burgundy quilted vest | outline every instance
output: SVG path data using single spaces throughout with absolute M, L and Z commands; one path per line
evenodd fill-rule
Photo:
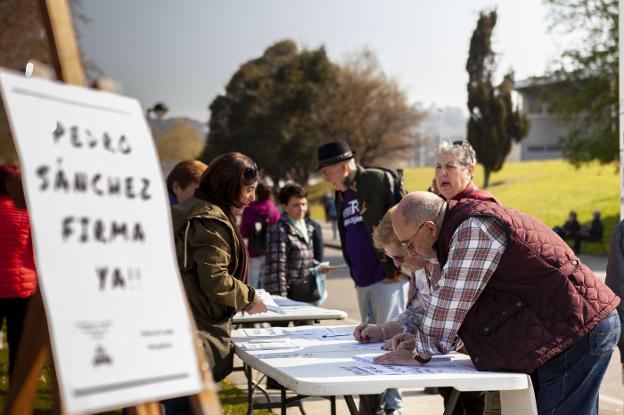
M 442 267 L 446 262 L 453 233 L 463 221 L 472 216 L 495 216 L 502 220 L 507 228 L 507 247 L 496 270 L 480 296 L 467 314 L 459 330 L 459 335 L 466 347 L 476 368 L 480 370 L 511 371 L 530 373 L 547 361 L 560 353 L 584 336 L 617 307 L 620 300 L 607 286 L 596 277 L 588 267 L 581 263 L 569 246 L 547 226 L 528 215 L 492 202 L 465 199 L 460 201 L 450 201 L 436 246 L 438 259 Z

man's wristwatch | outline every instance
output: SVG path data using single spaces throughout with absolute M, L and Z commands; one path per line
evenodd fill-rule
M 422 364 L 426 364 L 427 363 L 431 360 L 431 356 L 426 357 L 428 358 L 421 357 L 417 352 L 413 354 L 413 358 L 417 361 Z

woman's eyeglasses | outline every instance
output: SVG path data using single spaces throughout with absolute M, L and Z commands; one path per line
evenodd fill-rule
M 403 263 L 405 259 L 405 257 L 403 256 L 392 255 L 387 252 L 383 251 L 383 252 L 385 255 L 385 256 L 394 261 L 396 261 L 400 263 Z
M 457 146 L 461 146 L 467 141 L 461 140 L 457 140 L 452 142 L 452 145 Z
M 246 181 L 250 181 L 254 180 L 257 176 L 258 175 L 258 171 L 257 164 L 254 162 L 253 164 L 245 168 L 243 172 L 243 177 Z

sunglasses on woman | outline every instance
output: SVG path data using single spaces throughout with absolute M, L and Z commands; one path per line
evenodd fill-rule
M 245 168 L 243 172 L 243 178 L 247 181 L 252 181 L 257 177 L 258 173 L 258 168 L 256 163 L 254 162 L 253 164 Z

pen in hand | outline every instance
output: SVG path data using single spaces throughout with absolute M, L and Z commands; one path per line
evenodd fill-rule
M 361 324 L 360 337 L 362 338 L 358 341 L 362 342 L 366 342 L 369 340 L 368 336 L 363 336 L 361 335 L 366 328 L 369 323 L 370 319 L 370 312 L 369 312 L 366 317 L 364 321 Z
M 343 334 L 326 334 L 321 337 L 325 338 L 331 337 L 348 336 L 352 336 L 352 333 L 347 333 Z
M 405 335 L 408 330 L 408 325 L 405 321 L 401 337 L 401 341 L 402 343 L 405 339 Z

